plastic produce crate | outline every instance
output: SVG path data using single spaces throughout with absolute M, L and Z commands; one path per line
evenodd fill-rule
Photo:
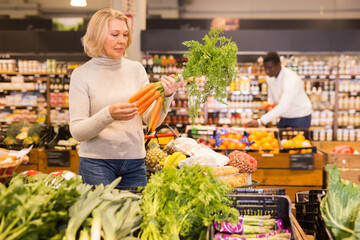
M 316 227 L 316 231 L 315 236 L 317 240 L 332 240 L 334 239 L 331 234 L 329 229 L 327 227 L 321 215 L 320 208 L 320 203 L 322 199 L 326 194 L 318 194 L 317 196 L 317 200 L 319 204 L 317 205 L 318 211 L 317 210 L 318 214 L 316 216 L 315 214 Z
M 315 235 L 317 229 L 316 228 L 316 217 L 319 213 L 319 205 L 320 203 L 317 198 L 318 194 L 324 194 L 328 191 L 325 189 L 321 189 L 317 190 L 313 190 L 302 192 L 300 192 L 296 193 L 295 205 L 296 211 L 296 218 L 298 222 L 306 234 Z
M 291 232 L 292 239 L 297 239 L 295 235 L 295 228 L 293 223 L 291 219 L 291 202 L 288 196 L 280 195 L 267 195 L 245 194 L 230 194 L 230 198 L 232 201 L 232 206 L 239 210 L 240 215 L 263 215 L 267 214 L 277 219 L 283 220 L 285 230 L 290 228 Z M 214 240 L 216 232 L 212 225 L 211 232 L 212 238 Z

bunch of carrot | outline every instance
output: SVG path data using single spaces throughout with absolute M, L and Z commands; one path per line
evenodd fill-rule
M 141 116 L 146 110 L 147 110 L 154 101 L 156 101 L 155 105 L 152 112 L 148 126 L 148 131 L 151 132 L 155 131 L 156 128 L 159 120 L 162 107 L 164 100 L 164 90 L 162 84 L 161 86 L 161 82 L 156 82 L 158 83 L 151 83 L 147 85 L 129 98 L 128 103 L 132 103 L 136 102 L 136 105 Z

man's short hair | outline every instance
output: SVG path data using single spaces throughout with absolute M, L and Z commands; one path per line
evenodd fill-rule
M 276 53 L 278 52 L 269 52 L 264 56 L 263 61 L 264 62 L 269 62 L 271 61 L 276 64 L 280 63 L 280 58 L 278 54 Z

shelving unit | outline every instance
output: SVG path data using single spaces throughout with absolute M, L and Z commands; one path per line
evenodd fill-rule
M 295 56 L 302 61 L 297 62 L 290 58 L 286 58 L 283 62 L 286 66 L 296 71 L 304 81 L 304 87 L 313 105 L 312 124 L 311 128 L 314 140 L 321 141 L 327 140 L 328 141 L 338 140 L 351 141 L 360 141 L 360 65 L 358 62 L 349 69 L 348 62 L 353 60 L 352 64 L 356 61 L 350 57 L 341 55 L 336 53 L 332 55 L 321 55 L 313 56 L 301 55 Z M 266 76 L 258 63 L 239 63 L 239 68 L 240 72 L 236 81 L 229 86 L 228 90 L 227 105 L 217 103 L 210 98 L 202 108 L 202 112 L 196 122 L 198 124 L 221 124 L 240 125 L 247 120 L 260 117 L 265 111 L 262 106 L 262 102 L 267 101 Z M 170 74 L 165 71 L 158 73 L 148 73 L 151 81 L 157 81 L 161 75 L 165 75 Z M 186 111 L 188 108 L 180 107 L 175 103 L 171 110 L 177 112 L 182 109 Z M 145 59 L 143 63 L 152 63 L 152 60 Z M 151 66 L 145 66 L 148 71 L 151 71 Z M 269 125 L 276 125 L 277 119 Z M 151 56 L 151 52 L 147 52 L 145 56 Z M 163 54 L 168 56 L 172 52 L 167 52 Z M 166 64 L 160 67 L 167 68 Z M 214 116 L 219 119 L 213 120 Z M 181 68 L 177 70 L 181 73 Z M 157 51 L 156 54 L 162 54 Z
M 9 124 L 16 122 L 26 121 L 31 123 L 38 122 L 47 126 L 67 124 L 69 119 L 68 106 L 68 94 L 70 79 L 70 73 L 76 65 L 69 65 L 73 68 L 68 68 L 67 63 L 56 63 L 56 60 L 50 59 L 45 62 L 17 60 L 10 59 L 8 60 L 0 60 L 0 122 L 1 130 L 5 130 Z

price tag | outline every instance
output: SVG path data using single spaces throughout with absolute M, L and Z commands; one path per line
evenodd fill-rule
M 35 78 L 39 78 L 41 76 L 39 74 L 35 74 L 34 76 Z
M 321 75 L 320 74 L 319 79 L 326 79 L 326 75 Z
M 33 110 L 33 107 L 32 106 L 28 106 L 27 109 L 29 110 Z
M 48 75 L 53 78 L 56 76 L 53 74 Z
M 64 78 L 64 75 L 62 74 L 59 75 L 60 78 Z
M 310 78 L 313 79 L 317 79 L 317 75 L 311 75 Z
M 0 109 L 5 109 L 5 106 L 0 106 Z
M 16 109 L 16 107 L 14 106 L 10 106 L 11 111 L 12 110 Z
M 336 79 L 336 76 L 334 75 L 330 75 L 329 78 L 332 79 Z
M 272 153 L 264 153 L 260 155 L 263 157 L 274 157 L 274 154 Z
M 27 92 L 27 89 L 21 89 L 21 92 Z

